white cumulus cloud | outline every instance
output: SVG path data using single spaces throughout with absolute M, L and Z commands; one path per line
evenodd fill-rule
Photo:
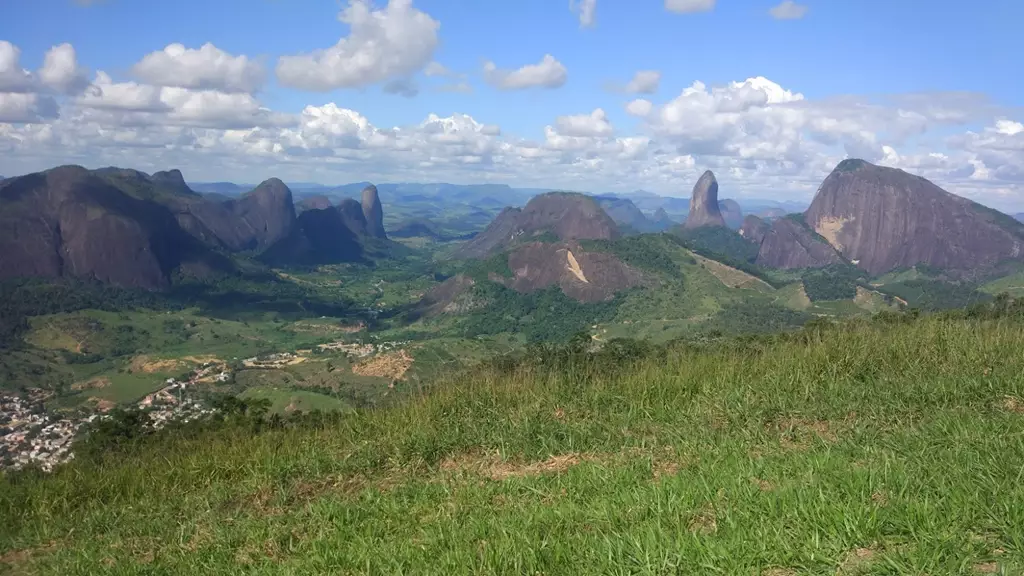
M 633 100 L 626 104 L 626 112 L 632 116 L 645 117 L 649 115 L 653 108 L 653 104 L 648 100 L 641 98 Z
M 134 75 L 144 82 L 152 85 L 227 92 L 241 92 L 250 93 L 259 90 L 265 81 L 265 71 L 261 63 L 244 55 L 234 56 L 218 48 L 213 43 L 206 43 L 197 49 L 186 48 L 183 44 L 175 43 L 167 46 L 162 50 L 149 53 L 131 69 Z
M 44 63 L 38 74 L 40 80 L 43 85 L 58 92 L 69 94 L 80 92 L 88 85 L 87 75 L 85 70 L 79 67 L 75 49 L 71 44 L 65 43 L 53 47 L 45 54 Z
M 42 95 L 30 93 L 6 93 L 0 92 L 0 123 L 35 123 L 58 117 L 58 106 L 52 98 Z
M 665 0 L 664 5 L 666 10 L 676 13 L 688 13 L 707 12 L 713 10 L 717 0 Z
M 588 114 L 560 116 L 556 118 L 555 126 L 559 134 L 576 137 L 598 137 L 611 135 L 614 130 L 603 109 L 599 108 Z
M 35 88 L 33 76 L 28 70 L 22 68 L 20 64 L 21 50 L 10 42 L 0 40 L 0 92 L 32 92 Z
M 489 61 L 485 62 L 483 71 L 485 81 L 496 88 L 504 90 L 513 90 L 524 89 L 533 87 L 556 88 L 563 86 L 567 79 L 567 68 L 550 54 L 546 54 L 538 64 L 529 64 L 515 70 L 502 69 L 497 67 L 494 63 Z
M 797 4 L 794 0 L 785 0 L 768 11 L 772 17 L 779 20 L 786 20 L 799 19 L 804 17 L 808 9 L 806 5 Z
M 425 67 L 430 62 L 438 44 L 439 23 L 427 14 L 414 8 L 411 0 L 389 0 L 385 8 L 374 10 L 369 0 L 350 0 L 349 5 L 339 14 L 339 20 L 350 27 L 349 35 L 340 39 L 334 46 L 304 54 L 280 57 L 276 69 L 278 80 L 284 85 L 312 91 L 327 91 L 340 88 L 354 88 L 405 77 Z
M 595 22 L 596 0 L 570 0 L 570 10 L 578 14 L 580 26 L 585 28 L 593 26 Z
M 626 85 L 625 90 L 630 93 L 651 94 L 657 92 L 660 83 L 661 73 L 655 70 L 639 70 L 634 76 L 630 82 Z

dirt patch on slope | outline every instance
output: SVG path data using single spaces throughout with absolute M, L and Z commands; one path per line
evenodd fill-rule
M 140 355 L 133 358 L 131 362 L 130 367 L 133 372 L 141 372 L 149 374 L 156 373 L 168 373 L 181 371 L 184 367 L 182 361 L 175 359 L 153 359 L 145 355 Z
M 106 377 L 97 377 L 84 381 L 75 383 L 71 386 L 72 390 L 78 391 L 102 389 L 111 385 L 110 379 Z
M 215 364 L 224 363 L 221 359 L 216 356 L 212 355 L 200 355 L 198 356 L 187 356 L 182 358 L 182 360 L 200 365 L 205 364 Z
M 403 378 L 406 373 L 413 363 L 413 359 L 404 349 L 399 351 L 378 355 L 364 362 L 357 364 L 352 367 L 352 373 L 363 376 L 385 377 L 397 380 Z

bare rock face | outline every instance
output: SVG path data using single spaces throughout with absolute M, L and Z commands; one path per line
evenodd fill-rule
M 749 215 L 744 218 L 742 225 L 739 230 L 739 234 L 749 241 L 755 244 L 760 245 L 771 226 L 761 218 L 753 215 Z
M 363 239 L 368 235 L 368 225 L 364 215 L 362 204 L 352 199 L 345 199 L 337 206 L 329 206 L 325 208 L 305 210 L 298 215 L 295 227 L 289 235 L 273 245 L 260 256 L 261 260 L 272 265 L 286 265 L 290 264 L 317 265 L 364 261 Z
M 972 270 L 994 266 L 999 262 L 1024 257 L 1024 226 L 1011 218 L 966 199 L 949 193 L 927 180 L 896 169 L 877 166 L 862 160 L 848 159 L 841 162 L 823 182 L 805 215 L 805 222 L 850 261 L 873 274 L 880 274 L 898 267 L 921 263 L 952 270 Z
M 374 185 L 370 185 L 362 190 L 361 203 L 362 209 L 367 225 L 368 235 L 378 238 L 387 238 L 383 224 L 383 211 L 377 189 Z
M 231 266 L 182 229 L 171 211 L 158 202 L 126 193 L 105 179 L 79 166 L 63 166 L 46 171 L 3 181 L 0 190 L 0 278 L 32 276 L 53 278 L 67 276 L 91 279 L 126 287 L 157 289 L 167 285 L 172 272 L 179 269 L 226 269 Z
M 801 223 L 790 217 L 786 217 L 775 221 L 764 234 L 755 263 L 760 266 L 785 269 L 822 267 L 841 262 L 842 258 L 829 244 L 815 237 L 814 233 Z
M 322 195 L 317 195 L 304 198 L 295 203 L 297 215 L 305 210 L 330 208 L 332 204 L 331 200 L 327 197 Z
M 469 241 L 461 246 L 454 255 L 459 258 L 483 258 L 503 247 L 512 243 L 520 233 L 519 220 L 522 210 L 518 208 L 505 207 L 486 228 Z
M 743 213 L 741 207 L 737 201 L 730 199 L 723 199 L 718 202 L 719 210 L 728 228 L 735 230 L 739 230 L 743 222 Z
M 684 228 L 695 228 L 703 226 L 727 226 L 719 207 L 718 194 L 718 183 L 712 171 L 708 170 L 699 179 L 693 189 L 690 202 L 689 214 L 684 224 Z
M 518 241 L 524 242 L 535 236 L 549 232 L 562 241 L 585 239 L 613 239 L 621 236 L 616 223 L 591 197 L 575 193 L 553 192 L 533 197 L 523 209 L 505 208 L 487 228 L 460 248 L 455 257 L 464 258 L 481 258 L 511 246 Z
M 221 201 L 200 196 L 193 198 L 176 197 L 164 202 L 175 211 L 180 224 L 194 236 L 213 246 L 221 247 L 231 252 L 246 251 L 261 252 L 290 235 L 295 228 L 296 216 L 291 191 L 281 180 L 273 178 L 262 183 L 254 189 L 238 198 Z
M 249 226 L 252 232 L 252 238 L 255 243 L 255 249 L 261 250 L 288 236 L 295 225 L 296 218 L 291 190 L 280 179 L 272 178 L 265 181 L 233 203 L 232 210 L 234 216 Z

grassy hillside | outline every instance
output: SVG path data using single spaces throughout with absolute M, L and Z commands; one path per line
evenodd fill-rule
M 391 409 L 360 410 L 322 420 L 226 423 L 205 431 L 177 430 L 99 457 L 83 457 L 48 477 L 20 475 L 0 477 L 0 566 L 24 574 L 232 573 L 512 574 L 931 574 L 1020 573 L 1024 568 L 1024 358 L 1019 352 L 1024 330 L 1022 315 L 891 315 L 829 327 L 818 323 L 798 333 L 655 349 L 610 346 L 598 355 L 534 349 L 531 362 L 475 371 Z

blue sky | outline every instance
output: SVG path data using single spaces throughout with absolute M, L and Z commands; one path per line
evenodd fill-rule
M 195 179 L 255 180 L 274 172 L 301 180 L 361 180 L 360 174 L 388 180 L 507 181 L 511 184 L 615 190 L 645 188 L 684 196 L 701 170 L 711 168 L 740 194 L 807 197 L 834 162 L 851 153 L 920 173 L 957 192 L 1001 206 L 1024 204 L 1024 136 L 1015 127 L 1023 120 L 1024 94 L 1015 39 L 1024 16 L 1024 1 L 992 0 L 972 6 L 947 1 L 800 0 L 801 18 L 777 19 L 770 14 L 776 0 L 678 0 L 711 5 L 709 10 L 672 12 L 663 0 L 595 0 L 593 25 L 582 26 L 579 12 L 560 0 L 413 0 L 405 13 L 421 13 L 438 24 L 434 40 L 419 52 L 389 45 L 374 57 L 418 61 L 392 77 L 321 90 L 280 81 L 274 71 L 279 57 L 329 48 L 353 32 L 337 16 L 349 3 L 332 0 L 180 0 L 176 2 L 36 0 L 5 3 L 0 39 L 20 49 L 20 67 L 40 77 L 45 52 L 65 42 L 73 46 L 80 72 L 93 82 L 97 71 L 108 73 L 113 83 L 147 84 L 132 68 L 145 56 L 177 42 L 193 50 L 208 42 L 231 57 L 245 56 L 263 65 L 267 79 L 246 97 L 280 115 L 278 120 L 220 124 L 210 118 L 166 120 L 112 104 L 88 104 L 80 94 L 39 90 L 39 99 L 52 98 L 60 113 L 29 116 L 1 112 L 0 150 L 7 150 L 0 174 L 65 162 L 57 150 L 72 148 L 66 160 L 87 164 L 111 162 L 153 169 L 170 162 L 182 164 Z M 737 117 L 727 105 L 674 101 L 697 80 L 708 90 L 760 77 L 801 98 L 746 105 Z M 537 62 L 549 54 L 566 70 L 564 84 L 505 90 L 485 81 L 483 62 L 511 70 Z M 501 131 L 436 149 L 437 137 L 403 141 L 430 116 L 471 119 Z M 299 128 L 304 107 L 330 104 L 362 116 L 372 127 L 340 141 L 341 127 L 315 133 Z M 621 88 L 640 70 L 658 70 L 661 79 L 654 93 L 626 94 Z M 608 127 L 559 130 L 558 118 L 590 115 L 599 108 Z M 386 93 L 382 87 L 395 79 L 417 85 L 414 97 Z M 626 105 L 639 97 L 651 103 L 650 115 L 627 114 Z M 462 77 L 426 77 L 426 62 L 435 62 Z M 376 0 L 368 9 L 388 18 L 388 1 Z M 440 86 L 467 83 L 471 92 L 440 91 Z M 915 119 L 896 131 L 892 117 Z M 374 144 L 368 130 L 393 144 Z M 173 88 L 165 77 L 158 85 Z

